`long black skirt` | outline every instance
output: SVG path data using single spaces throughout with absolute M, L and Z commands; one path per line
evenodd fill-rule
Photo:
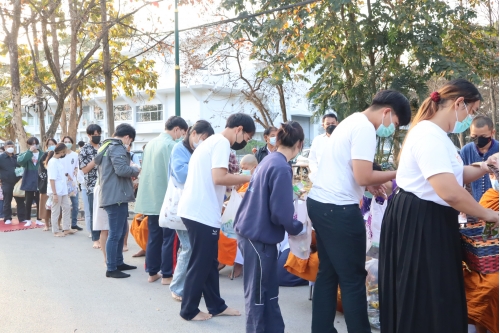
M 381 233 L 380 245 L 379 290 L 381 333 L 467 333 L 467 309 L 462 269 L 461 245 L 457 210 L 417 198 L 414 194 L 400 190 L 389 205 L 384 216 Z

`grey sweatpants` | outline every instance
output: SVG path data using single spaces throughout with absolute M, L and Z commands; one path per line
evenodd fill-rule
M 246 333 L 280 333 L 284 332 L 284 323 L 278 303 L 279 285 L 277 269 L 278 250 L 276 244 L 266 244 L 256 241 L 249 240 L 238 235 L 238 245 L 243 255 L 244 260 L 243 277 L 245 299 L 246 321 Z
M 57 196 L 58 198 L 57 204 L 52 198 L 51 216 L 52 226 L 52 232 L 55 233 L 60 232 L 58 222 L 60 213 L 62 208 L 62 227 L 63 231 L 71 229 L 71 202 L 68 195 L 64 196 Z

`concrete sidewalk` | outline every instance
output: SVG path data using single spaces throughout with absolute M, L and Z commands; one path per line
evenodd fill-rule
M 206 333 L 245 332 L 245 317 L 222 317 L 203 322 L 186 322 L 179 317 L 180 304 L 171 298 L 168 286 L 147 282 L 148 275 L 144 271 L 144 258 L 132 258 L 132 254 L 140 249 L 129 235 L 129 252 L 125 253 L 125 262 L 139 267 L 131 273 L 131 278 L 118 280 L 105 278 L 105 267 L 102 253 L 92 248 L 92 242 L 85 231 L 60 239 L 53 237 L 51 233 L 37 229 L 23 231 L 0 233 L 0 306 L 2 313 L 0 332 L 55 332 L 102 333 L 113 332 L 201 332 Z M 286 327 L 286 333 L 304 333 L 310 331 L 311 312 L 312 302 L 308 300 L 309 287 L 280 288 L 280 304 Z M 244 312 L 243 286 L 241 278 L 231 281 L 228 277 L 229 267 L 221 271 L 220 284 L 221 294 L 228 305 Z M 339 333 L 347 332 L 342 314 L 338 314 L 336 325 Z M 201 310 L 207 311 L 202 300 Z

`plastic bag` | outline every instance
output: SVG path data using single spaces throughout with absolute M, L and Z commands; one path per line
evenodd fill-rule
M 231 192 L 231 195 L 223 214 L 221 220 L 221 230 L 227 238 L 236 239 L 236 234 L 234 230 L 234 220 L 239 207 L 242 201 L 242 197 L 238 194 L 234 187 Z
M 22 181 L 22 177 L 15 185 L 13 191 L 13 196 L 16 197 L 25 197 L 25 191 L 23 190 L 21 190 Z
M 370 324 L 373 328 L 380 329 L 379 306 L 378 281 L 378 259 L 369 259 L 365 264 L 365 268 L 367 272 L 366 284 L 368 313 L 368 317 Z
M 68 195 L 71 197 L 75 197 L 77 194 L 78 188 L 76 182 L 73 180 L 69 180 L 67 181 Z
M 311 251 L 310 247 L 311 243 L 312 225 L 307 213 L 306 201 L 298 200 L 293 202 L 295 208 L 294 219 L 295 219 L 305 224 L 306 230 L 305 234 L 294 236 L 289 235 L 289 240 L 290 252 L 300 259 L 308 259 L 310 255 Z
M 47 210 L 51 210 L 53 202 L 52 195 L 49 195 L 47 200 L 45 204 L 46 211 Z
M 16 177 L 22 177 L 24 173 L 24 168 L 22 167 L 16 167 L 15 169 L 15 173 Z
M 378 258 L 379 254 L 379 248 L 380 236 L 383 218 L 385 211 L 387 207 L 387 200 L 384 200 L 383 204 L 379 204 L 374 196 L 371 203 L 370 212 L 367 222 L 367 226 L 369 229 L 369 231 L 371 246 L 367 252 L 367 256 L 374 258 Z
M 178 203 L 182 194 L 182 189 L 176 187 L 173 182 L 172 177 L 170 177 L 168 182 L 167 189 L 162 206 L 160 211 L 159 222 L 159 226 L 164 228 L 168 228 L 178 230 L 187 230 L 184 224 L 179 216 L 177 216 Z

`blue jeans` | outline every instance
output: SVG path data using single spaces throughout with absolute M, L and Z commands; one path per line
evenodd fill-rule
M 116 271 L 118 266 L 123 264 L 123 250 L 124 238 L 128 231 L 127 217 L 128 217 L 128 203 L 120 203 L 122 204 L 117 204 L 106 206 L 104 208 L 108 215 L 109 229 L 108 237 L 106 245 L 106 253 L 107 257 L 106 262 L 108 271 Z
M 3 207 L 4 201 L 2 200 L 0 200 L 0 218 L 3 218 L 4 217 L 3 212 Z
M 191 256 L 192 250 L 189 238 L 188 232 L 185 230 L 176 230 L 180 243 L 181 248 L 179 252 L 177 260 L 177 264 L 174 272 L 173 279 L 170 285 L 170 290 L 177 295 L 182 297 L 183 293 L 187 270 L 189 260 Z
M 77 226 L 77 221 L 79 209 L 79 198 L 78 191 L 76 195 L 77 196 L 72 197 L 70 196 L 71 203 L 72 207 L 71 214 L 71 225 L 72 227 Z

